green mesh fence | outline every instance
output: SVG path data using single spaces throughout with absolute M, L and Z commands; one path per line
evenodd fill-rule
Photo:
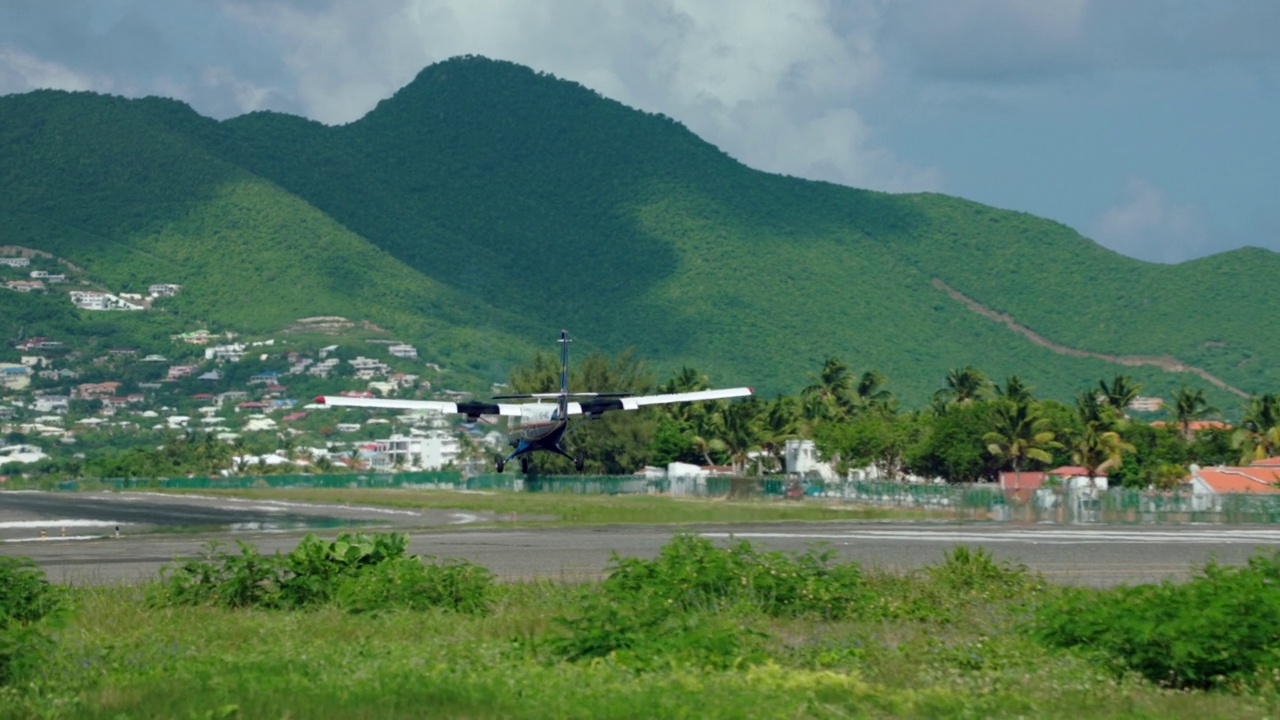
M 934 485 L 868 481 L 824 483 L 768 478 L 711 477 L 696 479 L 648 479 L 636 476 L 523 476 L 511 473 L 462 477 L 457 471 L 393 473 L 260 475 L 137 479 L 76 480 L 59 483 L 61 490 L 173 488 L 187 489 L 304 488 L 400 488 L 594 494 L 658 494 L 696 497 L 828 501 L 863 505 L 945 511 L 958 517 L 985 520 L 1036 523 L 1171 523 L 1280 524 L 1280 494 L 1197 495 L 1185 492 L 1161 492 L 1124 489 L 1098 490 L 1069 490 L 1061 487 L 1009 492 L 990 485 Z

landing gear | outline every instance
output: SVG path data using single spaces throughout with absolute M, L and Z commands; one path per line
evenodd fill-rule
M 498 457 L 495 462 L 496 466 L 496 472 L 500 474 L 504 472 L 503 471 L 505 466 L 505 461 L 502 457 Z
M 522 474 L 528 474 L 529 470 L 530 462 L 528 456 L 522 456 L 520 459 L 520 465 Z
M 580 472 L 584 469 L 585 461 L 585 455 L 583 450 L 579 449 L 575 454 L 574 461 L 575 469 Z

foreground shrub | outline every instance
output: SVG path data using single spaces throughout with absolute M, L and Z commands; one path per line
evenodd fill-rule
M 153 606 L 202 605 L 295 609 L 334 603 L 354 611 L 440 607 L 462 612 L 483 613 L 490 605 L 493 578 L 486 569 L 464 562 L 425 565 L 419 557 L 406 555 L 409 537 L 403 533 L 371 534 L 341 534 L 334 541 L 326 542 L 313 535 L 306 536 L 289 554 L 262 555 L 252 544 L 238 541 L 239 553 L 227 553 L 216 540 L 206 544 L 198 557 L 161 569 L 161 581 L 148 599 Z
M 614 567 L 605 581 L 584 593 L 580 614 L 555 618 L 562 632 L 549 640 L 553 650 L 565 659 L 576 660 L 610 656 L 627 665 L 642 668 L 674 662 L 715 668 L 754 663 L 761 657 L 763 634 L 750 628 L 751 615 L 785 616 L 810 615 L 826 618 L 846 617 L 855 613 L 865 595 L 860 568 L 855 564 L 832 564 L 833 553 L 810 551 L 799 555 L 758 551 L 746 541 L 724 550 L 705 538 L 683 534 L 672 539 L 653 560 L 613 557 Z
M 31 558 L 0 556 L 0 685 L 9 684 L 53 643 L 47 631 L 49 622 L 58 616 L 64 607 L 64 592 L 47 582 L 43 572 Z
M 1085 648 L 1103 653 L 1118 671 L 1132 670 L 1159 684 L 1179 688 L 1208 688 L 1249 680 L 1261 672 L 1280 670 L 1280 553 L 1269 556 L 1254 555 L 1245 567 L 1226 567 L 1211 563 L 1198 575 L 1185 583 L 1164 582 L 1158 585 L 1124 586 L 1107 590 L 1072 589 L 1039 608 L 1036 614 L 1036 636 L 1052 646 Z
M 769 616 L 814 615 L 829 618 L 844 618 L 856 613 L 866 595 L 860 568 L 856 563 L 833 563 L 834 552 L 812 550 L 799 554 L 760 551 L 745 541 L 726 549 L 717 547 L 709 540 L 694 535 L 678 535 L 664 546 L 653 560 L 613 557 L 614 566 L 600 591 L 617 602 L 630 603 L 654 598 L 674 610 L 724 610 L 734 608 L 761 612 Z
M 956 546 L 944 554 L 942 561 L 909 573 L 873 572 L 867 578 L 868 601 L 859 616 L 865 619 L 888 620 L 907 620 L 945 624 L 973 621 L 973 609 L 1008 611 L 1026 607 L 1048 587 L 1043 577 L 1020 564 L 997 560 L 984 548 L 970 549 L 964 546 Z

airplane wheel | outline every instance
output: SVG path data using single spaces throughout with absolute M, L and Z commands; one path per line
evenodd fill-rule
M 503 458 L 500 457 L 496 459 L 496 472 L 500 474 L 504 472 L 505 462 Z
M 526 457 L 521 457 L 520 460 L 521 471 L 524 475 L 529 473 L 529 459 Z
M 583 450 L 578 450 L 575 454 L 575 458 L 574 462 L 576 470 L 580 472 L 584 469 L 585 461 L 585 456 Z

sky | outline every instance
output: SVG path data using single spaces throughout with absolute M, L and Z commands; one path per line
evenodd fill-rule
M 1280 250 L 1280 29 L 1280 3 L 1273 0 L 248 0 L 3 0 L 0 4 L 0 95 L 47 88 L 176 98 L 217 119 L 269 108 L 336 125 L 355 121 L 433 62 L 468 53 L 513 61 L 584 85 L 631 106 L 668 115 L 746 164 L 760 170 L 890 192 L 941 192 L 1057 220 L 1125 256 L 1169 264 L 1245 246 Z

